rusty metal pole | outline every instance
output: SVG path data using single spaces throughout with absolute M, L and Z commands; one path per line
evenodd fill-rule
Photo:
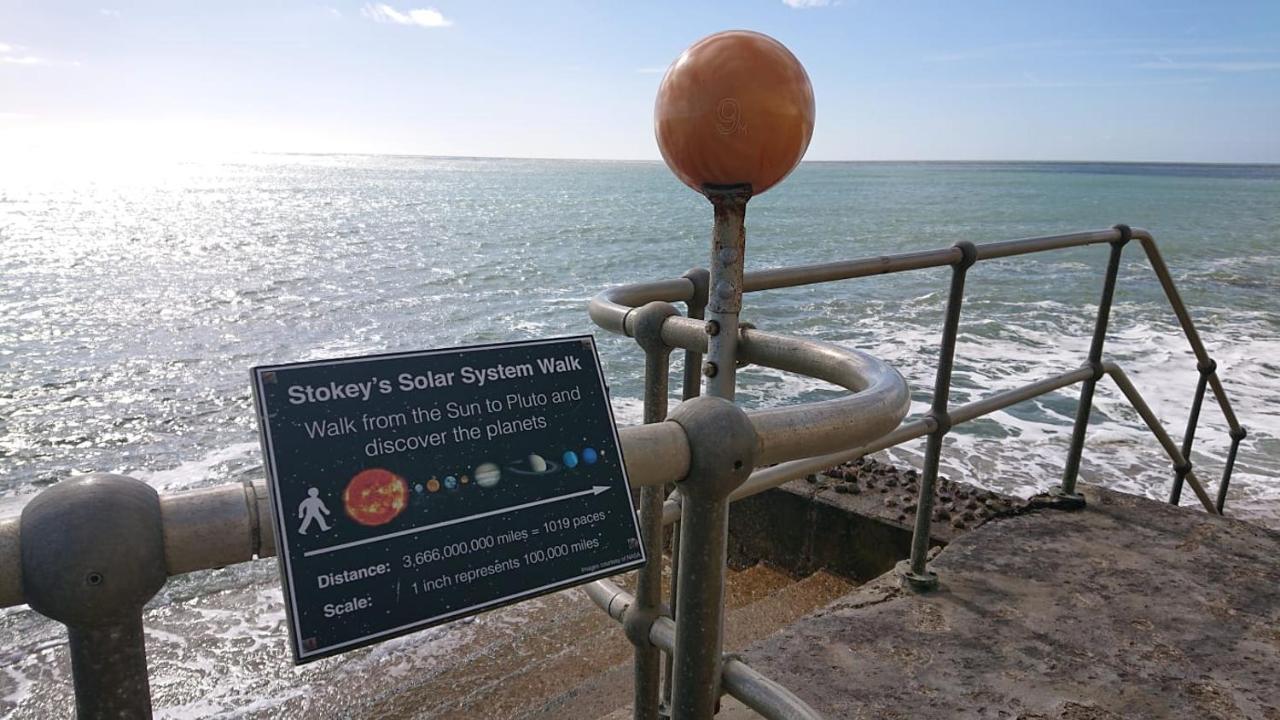
M 707 378 L 707 395 L 733 401 L 735 394 L 736 354 L 743 289 L 743 274 L 745 254 L 745 212 L 751 193 L 751 185 L 709 186 L 703 189 L 715 208 L 708 293 L 706 331 L 708 335 L 708 349 L 702 372 Z

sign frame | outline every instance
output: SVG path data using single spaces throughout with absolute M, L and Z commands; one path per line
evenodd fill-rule
M 292 655 L 295 665 L 302 665 L 473 615 L 622 573 L 644 566 L 648 561 L 633 500 L 620 437 L 594 336 L 583 334 L 539 339 L 490 343 L 413 351 L 391 352 L 254 366 L 249 370 L 267 481 L 277 557 Z M 601 494 L 607 490 L 620 490 L 625 497 L 629 523 L 627 529 L 636 540 L 635 549 L 640 557 L 537 586 L 366 634 L 354 639 L 312 648 L 305 647 L 298 606 L 301 578 L 295 575 L 290 545 L 291 525 L 283 498 L 276 452 L 277 446 L 269 420 L 265 385 L 268 373 L 293 370 L 422 358 L 441 355 L 464 355 L 468 353 L 577 342 L 588 348 L 609 428 L 609 437 L 618 462 L 617 475 L 607 487 L 593 484 L 592 491 L 581 491 L 570 495 Z M 346 545 L 353 546 L 437 529 L 428 525 Z M 481 515 L 490 516 L 519 511 L 525 507 L 556 502 L 567 496 L 498 509 Z M 306 556 L 346 548 L 342 546 L 300 553 Z

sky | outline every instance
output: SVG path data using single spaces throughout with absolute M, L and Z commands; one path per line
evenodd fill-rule
M 658 159 L 652 128 L 653 99 L 666 67 L 691 43 L 718 30 L 744 28 L 766 33 L 786 44 L 807 68 L 815 90 L 818 116 L 808 160 L 1069 160 L 1280 163 L 1280 3 L 1170 0 L 1010 2 L 835 0 L 738 0 L 714 3 L 583 0 L 516 2 L 472 0 L 133 2 L 114 0 L 0 0 L 0 162 L 23 155 L 116 153 L 333 152 L 475 156 Z

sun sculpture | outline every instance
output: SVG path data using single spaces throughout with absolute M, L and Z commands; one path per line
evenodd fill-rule
M 760 33 L 739 30 L 716 33 L 693 44 L 669 67 L 658 92 L 655 110 L 655 132 L 662 157 L 678 178 L 695 190 L 704 193 L 707 186 L 750 185 L 752 196 L 761 194 L 785 178 L 802 159 L 813 133 L 815 110 L 813 91 L 807 73 L 792 53 L 778 41 Z
M 678 178 L 713 203 L 714 219 L 705 311 L 707 350 L 702 372 L 707 379 L 703 408 L 734 400 L 745 249 L 745 210 L 750 197 L 763 193 L 785 178 L 800 162 L 812 136 L 815 110 L 813 92 L 807 73 L 791 52 L 773 38 L 750 31 L 727 31 L 704 38 L 687 49 L 669 68 L 658 91 L 654 117 L 656 139 L 664 160 Z M 738 461 L 732 477 L 713 477 L 705 485 L 690 477 L 681 485 L 681 557 L 675 615 L 677 622 L 672 672 L 672 718 L 705 718 L 714 715 L 720 678 L 728 494 L 733 480 L 740 484 L 751 470 Z M 637 647 L 636 708 L 648 707 L 655 716 L 656 653 Z M 641 501 L 647 539 L 658 537 L 662 504 L 660 489 L 643 488 Z M 637 601 L 655 608 L 661 581 L 643 572 L 637 584 Z M 697 546 L 696 555 L 685 549 Z
M 656 141 L 667 165 L 680 180 L 709 199 L 715 208 L 708 302 L 708 350 L 703 372 L 708 378 L 708 395 L 734 399 L 735 361 L 745 248 L 745 207 L 750 197 L 763 193 L 785 178 L 800 162 L 813 134 L 815 107 L 812 85 L 802 65 L 788 49 L 772 38 L 756 32 L 737 30 L 716 33 L 691 45 L 668 69 L 657 94 L 654 117 Z

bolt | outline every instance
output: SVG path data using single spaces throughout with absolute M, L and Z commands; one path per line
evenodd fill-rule
M 97 586 L 102 584 L 103 580 L 102 574 L 96 571 L 91 571 L 86 576 L 85 580 L 87 585 L 92 586 Z
M 706 362 L 703 366 L 703 374 L 709 378 L 714 378 L 718 372 L 718 366 L 713 362 Z
M 720 331 L 720 324 L 714 320 L 710 320 L 705 323 L 704 329 L 707 335 L 713 337 L 718 335 Z

